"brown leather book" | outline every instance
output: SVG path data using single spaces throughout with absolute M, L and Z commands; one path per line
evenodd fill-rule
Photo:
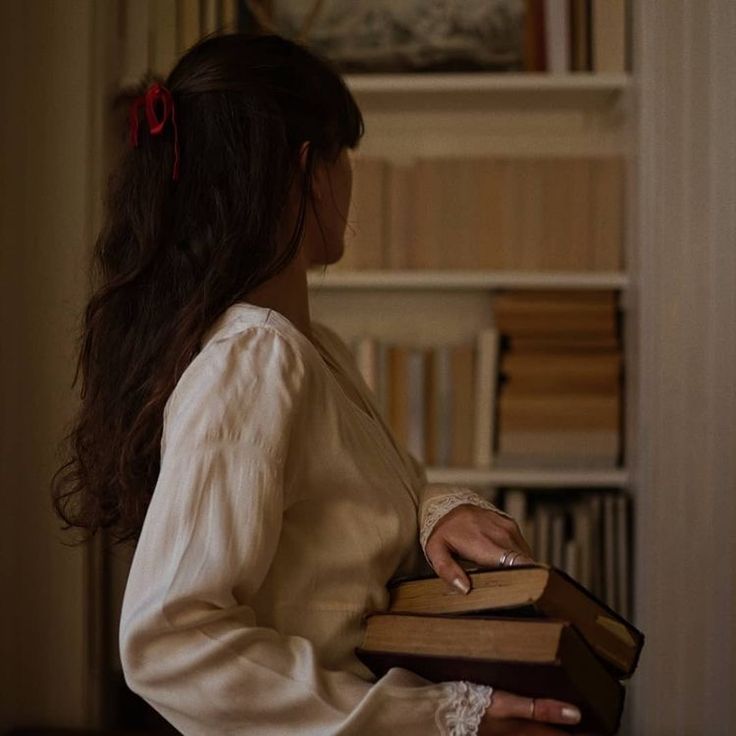
M 408 669 L 431 681 L 465 680 L 488 685 L 524 696 L 552 698 L 575 704 L 580 708 L 582 720 L 570 730 L 609 735 L 617 731 L 623 707 L 624 688 L 603 666 L 570 623 L 562 620 L 550 620 L 463 617 L 376 613 L 368 616 L 363 641 L 355 654 L 378 676 L 395 666 Z
M 449 590 L 447 584 L 437 576 L 397 580 L 390 587 L 391 598 L 389 611 L 393 613 L 452 614 L 487 614 L 491 612 L 503 616 L 517 615 L 564 619 L 572 623 L 605 666 L 617 678 L 628 678 L 635 670 L 644 641 L 644 634 L 561 569 L 546 565 L 536 564 L 504 568 L 475 568 L 468 571 L 472 584 L 471 590 L 466 596 Z

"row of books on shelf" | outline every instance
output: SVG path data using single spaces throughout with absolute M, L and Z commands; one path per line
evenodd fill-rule
M 525 538 L 532 548 L 535 560 L 560 568 L 577 580 L 605 603 L 625 616 L 629 616 L 631 612 L 630 554 L 631 520 L 630 500 L 626 492 L 586 489 L 564 492 L 545 489 L 536 491 L 508 487 L 501 492 L 500 505 L 516 520 Z
M 353 159 L 353 191 L 346 229 L 344 257 L 331 268 L 338 271 L 380 269 L 457 269 L 615 271 L 622 267 L 624 187 L 624 162 L 619 155 L 436 157 L 418 157 L 407 162 L 356 153 Z
M 591 292 L 583 291 L 531 290 L 499 293 L 494 299 L 493 314 L 495 326 L 481 329 L 474 340 L 427 346 L 401 344 L 363 335 L 353 343 L 357 365 L 398 439 L 416 456 L 429 465 L 452 467 L 528 466 L 547 467 L 615 467 L 621 462 L 622 358 L 618 335 L 616 294 L 612 291 Z

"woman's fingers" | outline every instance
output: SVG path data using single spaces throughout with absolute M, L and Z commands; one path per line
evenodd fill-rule
M 534 721 L 564 725 L 572 725 L 578 723 L 581 717 L 579 709 L 571 704 L 553 699 L 541 698 L 532 698 L 521 696 L 501 690 L 494 689 L 492 693 L 491 704 L 485 712 L 493 718 L 521 718 Z
M 426 543 L 425 550 L 428 558 L 436 573 L 451 587 L 465 593 L 470 590 L 470 579 L 453 557 L 453 553 L 478 564 L 492 567 L 517 565 L 534 563 L 532 551 L 522 534 L 516 522 L 497 513 L 470 505 L 462 505 L 450 511 L 438 524 Z
M 470 581 L 468 576 L 463 569 L 455 560 L 452 556 L 450 550 L 442 539 L 432 537 L 426 546 L 426 552 L 430 562 L 437 575 L 441 578 L 452 588 L 464 594 L 468 593 L 470 589 Z
M 463 593 L 468 593 L 472 584 L 467 574 L 452 555 L 453 548 L 465 558 L 478 564 L 492 567 L 499 566 L 502 559 L 507 566 L 510 562 L 514 565 L 529 564 L 534 563 L 533 559 L 519 553 L 515 550 L 509 552 L 508 548 L 502 548 L 487 537 L 479 537 L 474 540 L 455 547 L 450 547 L 445 539 L 440 536 L 430 539 L 426 546 L 427 557 L 436 573 L 441 578 L 451 587 Z

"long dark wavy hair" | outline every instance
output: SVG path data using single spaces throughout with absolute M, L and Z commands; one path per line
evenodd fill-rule
M 52 504 L 68 530 L 74 526 L 88 533 L 75 544 L 89 541 L 99 529 L 107 529 L 116 543 L 137 541 L 159 472 L 164 405 L 184 370 L 199 351 L 203 334 L 221 313 L 255 287 L 280 271 L 294 258 L 301 244 L 313 170 L 317 161 L 334 162 L 344 147 L 354 149 L 365 131 L 362 115 L 347 86 L 329 62 L 300 44 L 274 34 L 237 34 L 207 37 L 185 53 L 162 83 L 170 90 L 174 102 L 180 155 L 179 178 L 173 182 L 174 136 L 171 124 L 157 138 L 141 123 L 138 146 L 126 149 L 109 181 L 103 223 L 92 258 L 93 292 L 83 316 L 75 385 L 81 376 L 81 405 L 65 443 L 66 462 L 55 472 L 51 484 Z M 293 177 L 301 175 L 301 198 L 294 231 L 286 248 L 278 250 L 277 232 Z M 301 174 L 298 151 L 304 141 L 310 141 L 305 169 Z M 150 76 L 132 93 L 141 94 L 151 80 Z

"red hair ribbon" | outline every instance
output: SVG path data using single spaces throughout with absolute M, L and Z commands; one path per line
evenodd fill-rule
M 179 174 L 179 156 L 178 133 L 175 117 L 175 108 L 171 92 L 164 86 L 158 83 L 152 83 L 143 95 L 136 97 L 131 104 L 129 116 L 131 139 L 131 146 L 138 147 L 138 131 L 139 125 L 138 116 L 140 107 L 144 107 L 149 128 L 150 135 L 158 135 L 162 133 L 166 123 L 170 117 L 174 131 L 174 156 L 173 179 L 177 181 Z M 162 116 L 159 120 L 156 115 L 156 104 L 159 100 L 162 105 Z

